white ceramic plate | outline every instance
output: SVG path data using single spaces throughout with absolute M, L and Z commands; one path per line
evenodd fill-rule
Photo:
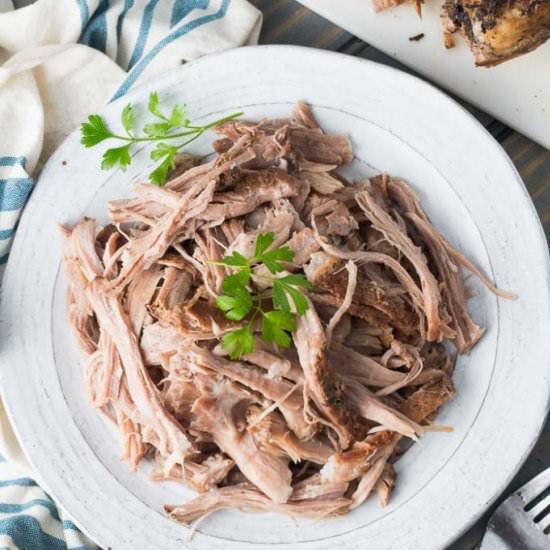
M 454 434 L 428 434 L 397 463 L 398 486 L 388 507 L 381 510 L 373 500 L 342 519 L 299 523 L 274 515 L 245 515 L 229 510 L 206 519 L 187 548 L 235 550 L 268 548 L 280 550 L 347 549 L 432 549 L 444 547 L 477 518 L 504 487 L 527 455 L 543 423 L 549 400 L 550 319 L 547 246 L 538 219 L 520 178 L 500 147 L 471 116 L 446 96 L 424 82 L 390 68 L 346 56 L 307 49 L 271 46 L 236 50 L 201 59 L 163 77 L 107 107 L 103 113 L 114 126 L 125 102 L 143 103 L 153 88 L 164 97 L 187 101 L 192 117 L 198 120 L 241 109 L 251 118 L 285 116 L 298 99 L 308 100 L 325 129 L 350 133 L 357 159 L 350 171 L 365 175 L 383 170 L 406 177 L 416 188 L 435 223 L 451 241 L 476 261 L 502 288 L 514 290 L 521 297 L 515 301 L 498 300 L 472 280 L 478 295 L 470 302 L 475 318 L 489 330 L 470 356 L 459 359 L 456 374 L 457 398 L 442 410 L 439 422 L 455 426 Z M 99 170 L 100 148 L 84 151 L 76 133 L 69 137 L 48 163 L 21 221 L 5 277 L 1 309 L 2 329 L 0 334 L 3 395 L 17 434 L 46 488 L 62 503 L 78 524 L 102 546 L 117 549 L 180 549 L 188 531 L 164 517 L 161 505 L 191 498 L 191 492 L 172 483 L 148 483 L 146 468 L 134 475 L 119 459 L 119 442 L 86 402 L 81 368 L 65 319 L 64 280 L 60 267 L 61 248 L 56 222 L 74 223 L 85 214 L 106 220 L 105 200 L 131 194 L 131 186 L 150 166 L 145 151 L 138 152 L 127 174 Z M 204 153 L 209 150 L 208 139 L 195 149 Z

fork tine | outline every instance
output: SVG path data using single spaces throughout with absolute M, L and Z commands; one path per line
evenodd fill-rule
M 546 528 L 550 527 L 550 514 L 548 514 L 543 518 L 536 524 L 538 528 L 543 532 Z
M 546 507 L 550 506 L 550 495 L 547 495 L 547 496 L 537 503 L 534 507 L 527 511 L 525 513 L 529 516 L 534 520 L 535 517 L 542 512 L 543 512 Z
M 539 474 L 522 487 L 516 492 L 524 501 L 525 505 L 529 504 L 532 500 L 543 492 L 546 488 L 550 487 L 550 467 Z

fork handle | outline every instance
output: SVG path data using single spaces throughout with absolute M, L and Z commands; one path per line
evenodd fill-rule
M 480 550 L 550 550 L 550 541 L 547 536 L 537 529 L 534 523 L 526 525 L 520 521 L 521 516 L 517 514 L 507 517 L 502 517 L 495 513 L 491 518 L 480 546 Z
M 501 538 L 498 534 L 491 530 L 490 525 L 482 540 L 479 550 L 516 550 L 510 543 Z

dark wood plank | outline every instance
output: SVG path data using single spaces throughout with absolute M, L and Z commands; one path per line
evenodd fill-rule
M 251 3 L 261 10 L 264 15 L 264 22 L 260 38 L 260 44 L 293 44 L 333 50 L 337 50 L 350 40 L 353 36 L 294 1 L 284 0 L 251 0 Z
M 511 158 L 522 177 L 538 212 L 546 234 L 550 240 L 550 151 L 536 144 L 527 138 L 516 132 L 513 132 L 502 141 L 502 145 Z

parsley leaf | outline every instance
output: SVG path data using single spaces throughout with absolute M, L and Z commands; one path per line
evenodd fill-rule
M 304 288 L 308 290 L 313 290 L 313 284 L 302 274 L 291 274 L 281 277 L 277 278 L 276 280 L 286 285 L 290 285 Z
M 149 174 L 149 178 L 152 184 L 159 186 L 162 186 L 165 182 L 167 178 L 167 175 L 170 169 L 173 168 L 173 158 L 168 157 L 163 161 Z
M 150 154 L 150 158 L 153 160 L 158 160 L 166 156 L 168 156 L 173 159 L 177 153 L 178 148 L 176 146 L 172 146 L 164 143 L 158 143 L 156 147 Z
M 106 139 L 113 137 L 112 133 L 103 119 L 103 118 L 98 115 L 90 115 L 88 118 L 88 122 L 83 123 L 80 128 L 81 134 L 81 143 L 86 147 L 92 147 Z
M 236 251 L 234 251 L 230 256 L 226 256 L 222 258 L 221 263 L 227 266 L 236 267 L 243 267 L 250 268 L 249 261 L 243 255 Z
M 162 123 L 152 123 L 146 124 L 143 128 L 143 132 L 148 136 L 157 138 L 159 137 L 163 137 L 167 136 L 170 131 L 172 127 L 169 122 L 164 122 Z
M 250 278 L 250 269 L 246 268 L 237 273 L 224 278 L 222 285 L 222 289 L 225 294 L 220 295 L 216 300 L 217 307 L 223 311 L 227 319 L 234 321 L 239 321 L 245 318 L 251 312 L 253 305 L 253 300 L 252 296 L 246 287 Z
M 233 273 L 225 277 L 222 283 L 222 294 L 216 298 L 216 306 L 223 311 L 227 319 L 234 321 L 241 321 L 251 314 L 248 323 L 244 329 L 238 329 L 225 336 L 222 342 L 223 348 L 229 350 L 232 358 L 240 357 L 244 352 L 249 353 L 253 348 L 252 330 L 256 316 L 261 315 L 261 333 L 264 341 L 283 347 L 289 347 L 291 342 L 291 333 L 296 329 L 295 316 L 305 314 L 310 304 L 301 289 L 310 289 L 314 287 L 303 274 L 275 275 L 284 269 L 282 262 L 292 261 L 295 253 L 287 247 L 282 247 L 268 251 L 275 239 L 274 234 L 270 232 L 256 236 L 254 256 L 249 259 L 236 251 L 214 263 L 231 269 Z M 262 285 L 272 283 L 272 301 L 274 309 L 265 311 L 262 291 L 255 292 L 254 284 L 260 281 Z M 274 276 L 253 274 L 253 266 L 264 264 Z
M 158 107 L 159 105 L 159 97 L 157 92 L 151 92 L 149 96 L 148 107 L 149 112 L 154 115 L 160 118 L 165 118 L 160 111 Z
M 291 249 L 284 245 L 283 247 L 270 251 L 264 253 L 257 258 L 257 260 L 265 265 L 269 270 L 273 274 L 283 271 L 285 268 L 281 262 L 291 262 L 294 258 L 295 254 Z
M 246 287 L 250 281 L 251 273 L 250 268 L 244 268 L 239 271 L 231 275 L 225 277 L 222 284 L 222 291 L 230 293 L 236 288 L 241 287 Z
M 241 287 L 232 291 L 231 294 L 223 294 L 217 297 L 216 304 L 225 314 L 226 318 L 233 321 L 240 321 L 246 317 L 251 310 L 253 305 L 252 297 L 246 289 Z
M 132 161 L 130 153 L 131 148 L 137 144 L 150 142 L 157 144 L 151 155 L 151 159 L 161 161 L 150 174 L 151 183 L 158 185 L 164 185 L 170 170 L 174 165 L 174 158 L 177 153 L 203 134 L 209 129 L 229 120 L 233 120 L 243 113 L 235 113 L 202 125 L 193 125 L 187 116 L 185 105 L 174 105 L 167 116 L 161 109 L 158 93 L 153 92 L 149 95 L 148 106 L 148 112 L 156 118 L 151 122 L 144 124 L 141 136 L 136 129 L 136 117 L 135 108 L 132 104 L 128 104 L 122 109 L 120 117 L 121 125 L 125 133 L 121 135 L 112 132 L 103 118 L 95 114 L 90 115 L 87 121 L 81 124 L 81 143 L 86 147 L 92 147 L 109 138 L 117 139 L 125 144 L 121 147 L 110 149 L 103 154 L 102 169 L 108 169 L 119 165 L 124 170 Z M 159 143 L 160 140 L 176 140 L 180 140 L 176 145 L 170 146 L 164 143 Z
M 132 104 L 127 104 L 124 108 L 121 114 L 121 121 L 124 129 L 129 136 L 132 137 L 132 132 L 134 128 L 135 122 L 135 113 L 134 108 Z
M 275 308 L 287 312 L 291 312 L 291 308 L 284 287 L 276 281 L 274 281 L 272 291 L 272 301 Z
M 295 309 L 298 314 L 302 315 L 308 310 L 308 303 L 304 295 L 291 286 L 285 284 L 275 280 L 273 284 L 273 295 L 272 297 L 274 306 L 284 312 L 292 312 L 287 296 L 288 295 L 292 299 Z
M 105 151 L 102 158 L 101 168 L 104 170 L 107 170 L 112 168 L 118 164 L 123 172 L 126 170 L 127 166 L 129 166 L 131 162 L 131 158 L 129 150 L 130 148 L 130 144 L 124 146 L 116 148 L 112 148 Z
M 267 342 L 276 344 L 281 347 L 286 348 L 290 347 L 291 338 L 289 333 L 294 332 L 296 329 L 294 318 L 292 314 L 282 311 L 273 310 L 263 314 L 262 321 L 262 338 Z
M 246 326 L 242 328 L 237 329 L 224 335 L 222 339 L 222 347 L 229 352 L 231 360 L 238 359 L 244 355 L 252 352 L 254 347 L 253 335 L 250 326 Z
M 287 295 L 292 299 L 296 311 L 299 315 L 303 315 L 308 310 L 308 301 L 300 291 L 296 287 L 304 288 L 311 290 L 313 286 L 304 275 L 298 274 L 294 274 L 274 279 L 273 284 L 273 293 L 272 297 L 274 306 L 283 311 L 290 312 L 291 310 L 288 300 Z
M 274 241 L 275 237 L 272 231 L 267 233 L 258 235 L 256 241 L 255 250 L 255 254 L 254 252 L 255 257 L 260 257 L 271 245 Z
M 177 105 L 173 107 L 169 120 L 171 125 L 175 127 L 185 128 L 189 126 L 190 120 L 186 116 L 186 105 Z
M 166 181 L 168 171 L 176 166 L 175 165 L 174 160 L 177 153 L 177 147 L 162 143 L 158 143 L 155 149 L 150 154 L 150 159 L 155 160 L 164 159 L 149 175 L 152 184 L 161 185 Z

